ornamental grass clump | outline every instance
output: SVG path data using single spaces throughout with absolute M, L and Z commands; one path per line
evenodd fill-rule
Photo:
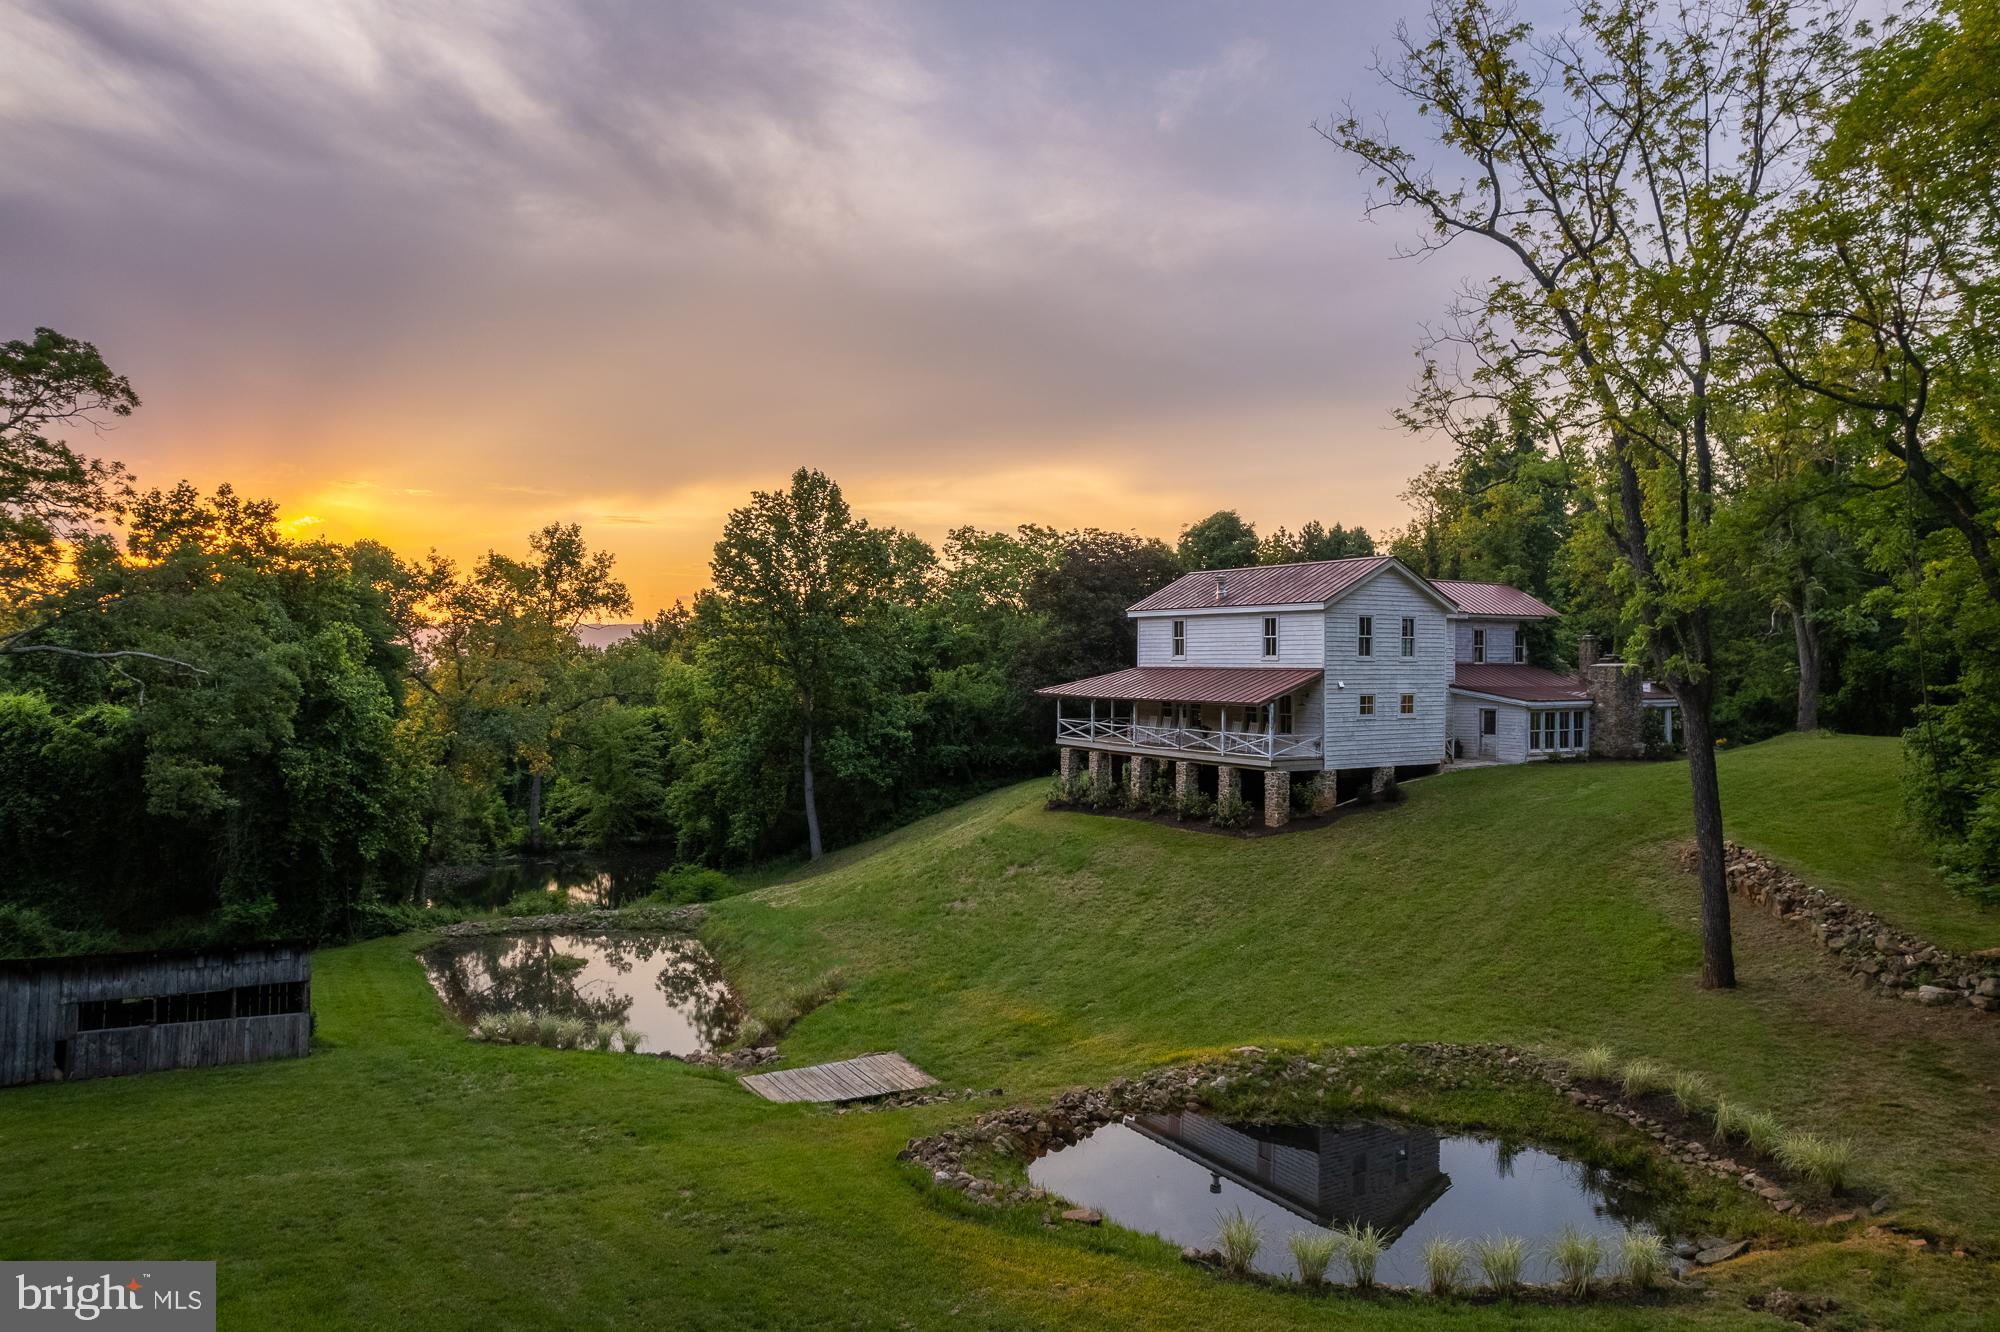
M 1627 1231 L 1618 1240 L 1618 1262 L 1627 1281 L 1634 1289 L 1650 1289 L 1660 1284 L 1669 1268 L 1669 1251 L 1663 1238 L 1654 1232 Z
M 1754 1152 L 1761 1156 L 1770 1156 L 1776 1153 L 1786 1133 L 1774 1115 L 1761 1111 L 1744 1112 L 1741 1118 L 1743 1136 Z
M 544 1024 L 544 1029 L 548 1034 L 543 1043 L 557 1049 L 577 1049 L 583 1044 L 591 1027 L 584 1019 L 574 1016 L 553 1017 Z
M 1627 1098 L 1636 1098 L 1652 1092 L 1668 1089 L 1671 1076 L 1665 1066 L 1654 1060 L 1641 1058 L 1630 1061 L 1624 1066 L 1622 1080 L 1622 1091 Z
M 1505 1294 L 1519 1290 L 1527 1253 L 1527 1243 L 1521 1236 L 1507 1235 L 1482 1238 L 1471 1243 L 1471 1253 L 1484 1275 L 1488 1286 L 1496 1293 Z
M 629 1053 L 638 1051 L 645 1038 L 645 1034 L 638 1029 L 630 1026 L 621 1026 L 618 1030 L 618 1038 L 623 1051 Z
M 1262 1230 L 1260 1224 L 1238 1208 L 1229 1213 L 1218 1213 L 1218 1246 L 1226 1269 L 1239 1275 L 1248 1273 L 1262 1245 Z
M 1718 1143 L 1726 1143 L 1731 1137 L 1744 1137 L 1744 1120 L 1750 1112 L 1748 1108 L 1724 1098 L 1718 1098 L 1711 1110 L 1714 1125 L 1713 1140 Z
M 1357 1227 L 1350 1222 L 1340 1235 L 1340 1246 L 1351 1275 L 1353 1284 L 1358 1289 L 1368 1289 L 1374 1286 L 1379 1260 L 1388 1247 L 1388 1237 L 1372 1225 Z
M 1464 1241 L 1444 1236 L 1434 1236 L 1424 1244 L 1421 1255 L 1429 1291 L 1435 1296 L 1450 1296 L 1463 1285 L 1470 1254 L 1469 1247 Z
M 1792 1132 L 1783 1135 L 1777 1144 L 1776 1157 L 1788 1168 L 1829 1193 L 1837 1193 L 1845 1186 L 1853 1167 L 1853 1145 L 1849 1140 L 1825 1137 L 1813 1132 Z
M 1684 1114 L 1692 1116 L 1705 1112 L 1716 1103 L 1717 1097 L 1713 1087 L 1703 1075 L 1697 1072 L 1681 1072 L 1673 1076 L 1670 1090 L 1677 1105 Z
M 598 1051 L 609 1051 L 618 1034 L 619 1026 L 613 1022 L 605 1021 L 594 1024 L 591 1031 L 592 1042 Z
M 1325 1283 L 1327 1272 L 1340 1247 L 1339 1236 L 1324 1230 L 1292 1231 L 1288 1236 L 1287 1242 L 1301 1283 L 1314 1288 Z
M 1602 1260 L 1602 1246 L 1597 1236 L 1584 1234 L 1566 1224 L 1549 1246 L 1549 1257 L 1563 1289 L 1572 1296 L 1581 1297 L 1589 1294 Z
M 1613 1080 L 1617 1069 L 1615 1054 L 1609 1045 L 1597 1044 L 1575 1053 L 1568 1061 L 1571 1073 L 1579 1079 L 1596 1082 L 1609 1082 Z

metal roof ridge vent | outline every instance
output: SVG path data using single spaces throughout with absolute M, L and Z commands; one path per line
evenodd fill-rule
M 1218 571 L 1215 576 L 1215 604 L 1220 605 L 1225 604 L 1227 596 L 1226 575 Z

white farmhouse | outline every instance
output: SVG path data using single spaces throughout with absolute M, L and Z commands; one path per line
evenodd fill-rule
M 1057 701 L 1057 736 L 1065 782 L 1087 761 L 1093 782 L 1148 786 L 1162 761 L 1173 763 L 1177 790 L 1251 799 L 1271 827 L 1288 821 L 1293 777 L 1311 779 L 1314 810 L 1330 808 L 1347 788 L 1385 789 L 1397 776 L 1451 762 L 1519 762 L 1561 754 L 1637 754 L 1643 707 L 1672 707 L 1671 696 L 1643 685 L 1621 663 L 1598 661 L 1594 638 L 1582 640 L 1580 673 L 1572 677 L 1528 664 L 1523 627 L 1557 613 L 1531 595 L 1505 585 L 1427 580 L 1389 556 L 1190 573 L 1127 609 L 1137 628 L 1137 664 L 1131 669 L 1041 689 Z

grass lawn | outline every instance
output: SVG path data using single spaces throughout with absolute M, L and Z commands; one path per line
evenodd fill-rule
M 1183 1266 L 1168 1246 L 1115 1230 L 1046 1232 L 1030 1219 L 971 1217 L 892 1160 L 904 1141 L 974 1114 L 968 1104 L 850 1115 L 756 1101 L 725 1075 L 652 1059 L 469 1044 L 431 997 L 405 938 L 320 953 L 314 992 L 323 1047 L 306 1061 L 0 1092 L 0 1252 L 16 1257 L 219 1257 L 223 1326 L 239 1328 L 790 1327 L 1787 1327 L 1744 1306 L 1744 1293 L 1778 1282 L 1840 1301 L 1826 1327 L 1981 1328 L 1997 1322 L 2000 1159 L 1991 1109 L 2000 1075 L 2000 1022 L 1887 1001 L 1852 989 L 1790 932 L 1757 915 L 1738 915 L 1739 991 L 1698 990 L 1694 887 L 1670 863 L 1686 826 L 1685 771 L 1676 765 L 1596 764 L 1481 770 L 1414 783 L 1404 805 L 1291 836 L 1246 841 L 1040 808 L 1043 782 L 1000 791 L 716 908 L 706 935 L 754 1005 L 837 964 L 851 985 L 786 1038 L 791 1063 L 897 1047 L 953 1086 L 1004 1087 L 1011 1102 L 1242 1042 L 1489 1040 L 1569 1046 L 1598 1040 L 1708 1073 L 1729 1096 L 1773 1109 L 1789 1124 L 1853 1136 L 1868 1180 L 1892 1195 L 1901 1220 L 1937 1227 L 1975 1245 L 1968 1259 L 1859 1238 L 1768 1253 L 1715 1280 L 1717 1295 L 1668 1309 L 1436 1307 L 1306 1300 L 1220 1282 Z M 1821 738 L 1725 755 L 1732 833 L 1943 943 L 1936 920 L 1985 927 L 1947 899 L 1893 830 L 1893 752 L 1872 741 Z

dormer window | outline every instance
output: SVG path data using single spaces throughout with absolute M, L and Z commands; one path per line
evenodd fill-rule
M 1517 629 L 1514 641 L 1514 663 L 1519 664 L 1525 663 L 1525 641 Z
M 1484 663 L 1486 659 L 1485 632 L 1484 628 L 1474 628 L 1472 632 L 1472 662 L 1477 663 Z
M 1185 656 L 1185 624 L 1184 620 L 1177 619 L 1172 621 L 1171 630 L 1171 655 L 1177 658 Z
M 1274 659 L 1278 654 L 1278 622 L 1276 617 L 1263 617 L 1263 639 L 1262 656 Z

